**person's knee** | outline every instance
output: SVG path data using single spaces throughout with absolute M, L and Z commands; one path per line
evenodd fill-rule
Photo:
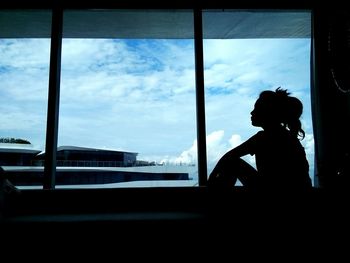
M 237 178 L 232 174 L 222 171 L 224 172 L 213 174 L 212 173 L 208 180 L 208 186 L 214 188 L 229 188 L 234 186 L 236 182 Z

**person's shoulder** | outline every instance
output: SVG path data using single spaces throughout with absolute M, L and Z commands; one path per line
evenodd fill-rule
M 264 137 L 266 132 L 263 130 L 258 131 L 255 135 L 251 136 L 253 137 Z
M 247 140 L 250 141 L 255 141 L 263 139 L 265 135 L 264 136 L 265 132 L 262 130 L 260 131 L 259 131 L 253 135 Z

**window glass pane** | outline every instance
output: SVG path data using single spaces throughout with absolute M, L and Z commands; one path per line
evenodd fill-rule
M 226 152 L 246 140 L 261 129 L 251 126 L 250 114 L 261 91 L 266 90 L 274 90 L 278 87 L 286 89 L 303 102 L 304 110 L 301 121 L 306 134 L 305 138 L 301 141 L 306 151 L 310 169 L 309 173 L 312 180 L 314 173 L 314 146 L 310 97 L 310 48 L 311 16 L 309 12 L 245 12 L 205 12 L 203 16 L 204 48 L 205 84 L 208 175 L 210 173 L 221 156 Z M 255 167 L 255 157 L 249 155 L 243 158 Z
M 0 94 L 0 113 L 1 117 L 0 132 L 0 164 L 8 174 L 12 183 L 22 189 L 32 185 L 42 187 L 43 164 L 37 161 L 37 155 L 45 149 L 45 142 L 47 111 L 48 81 L 49 71 L 50 42 L 48 38 L 50 31 L 51 13 L 47 11 L 33 11 L 14 10 L 0 12 L 0 77 L 1 81 Z
M 68 11 L 64 13 L 63 41 L 62 48 L 62 63 L 56 185 L 67 187 L 136 187 L 159 186 L 195 186 L 197 182 L 196 167 L 196 132 L 193 21 L 192 12 L 138 10 L 110 11 Z

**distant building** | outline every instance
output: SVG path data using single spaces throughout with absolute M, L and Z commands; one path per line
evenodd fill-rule
M 128 167 L 136 165 L 136 161 L 137 153 L 104 149 L 70 146 L 61 146 L 57 148 L 56 158 L 56 162 L 57 166 L 74 167 Z M 43 166 L 45 158 L 45 152 L 42 152 L 36 156 L 34 163 L 37 165 Z
M 180 167 L 158 166 L 153 162 L 137 161 L 137 153 L 104 149 L 70 146 L 61 146 L 57 148 L 56 159 L 56 185 L 63 185 L 107 184 L 124 182 L 137 181 L 168 180 L 189 180 L 189 174 Z M 33 185 L 42 185 L 44 176 L 45 153 L 38 150 L 30 149 L 26 146 L 12 147 L 0 147 L 0 164 L 8 175 L 13 183 L 18 186 Z
M 31 146 L 20 144 L 19 144 L 0 143 L 0 166 L 28 166 L 32 165 L 32 160 L 36 159 L 34 158 L 42 151 L 33 149 L 32 150 Z

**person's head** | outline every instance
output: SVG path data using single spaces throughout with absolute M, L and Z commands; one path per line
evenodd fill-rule
M 291 94 L 284 89 L 278 88 L 274 91 L 268 90 L 261 92 L 254 106 L 254 108 L 251 114 L 252 125 L 264 128 L 282 126 L 288 129 L 294 136 L 299 136 L 304 139 L 305 133 L 301 127 L 301 123 L 299 119 L 301 117 L 303 110 L 303 106 L 300 100 L 295 97 L 289 96 Z

